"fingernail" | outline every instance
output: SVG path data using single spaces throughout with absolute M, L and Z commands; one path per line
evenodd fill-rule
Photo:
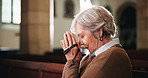
M 68 31 L 65 32 L 68 34 Z
M 66 33 L 64 33 L 64 36 L 66 36 Z

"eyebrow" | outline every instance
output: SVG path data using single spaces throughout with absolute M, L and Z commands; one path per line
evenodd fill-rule
M 79 36 L 83 34 L 83 32 L 81 32 L 77 34 Z
M 79 36 L 81 34 L 76 34 Z

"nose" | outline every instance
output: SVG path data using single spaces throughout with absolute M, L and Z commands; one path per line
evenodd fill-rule
M 79 46 L 83 45 L 83 43 L 80 39 L 78 42 Z

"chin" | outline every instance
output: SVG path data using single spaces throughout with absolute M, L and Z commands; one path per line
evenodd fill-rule
M 93 53 L 94 52 L 90 49 L 88 49 L 89 51 L 89 53 Z
M 95 51 L 96 50 L 91 48 L 90 50 L 88 47 L 88 49 L 90 53 L 94 53 Z

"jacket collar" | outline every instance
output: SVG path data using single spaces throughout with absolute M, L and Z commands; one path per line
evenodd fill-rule
M 121 46 L 121 45 L 118 38 L 116 38 L 112 40 L 102 46 L 93 53 L 88 55 L 90 56 L 90 57 L 95 55 L 96 56 L 97 56 L 108 49 L 115 45 L 117 45 Z

